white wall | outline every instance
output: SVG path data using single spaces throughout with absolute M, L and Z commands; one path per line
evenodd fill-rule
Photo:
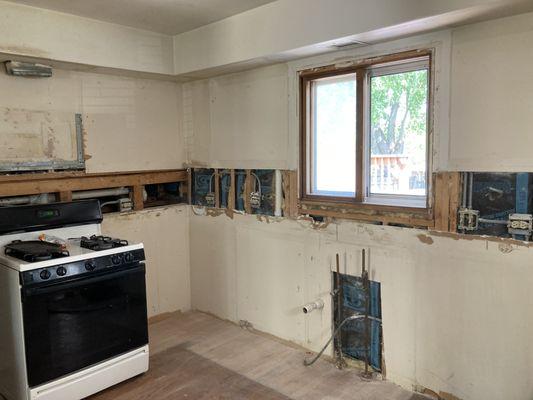
M 108 172 L 181 168 L 185 158 L 185 148 L 180 130 L 181 88 L 180 83 L 55 69 L 53 78 L 33 79 L 8 76 L 0 72 L 0 86 L 4 95 L 0 97 L 0 161 L 41 161 L 60 158 L 76 159 L 74 113 L 82 113 L 85 131 L 85 154 L 89 157 L 86 163 L 87 172 Z
M 436 48 L 435 72 L 436 88 L 434 100 L 433 167 L 434 171 L 493 171 L 498 172 L 533 171 L 533 163 L 529 153 L 533 136 L 528 134 L 533 125 L 532 112 L 533 73 L 529 66 L 533 61 L 530 44 L 533 40 L 533 13 L 529 13 L 440 32 L 294 61 L 287 65 L 281 64 L 184 84 L 184 133 L 188 138 L 188 160 L 192 165 L 232 168 L 279 168 L 296 169 L 298 160 L 298 70 L 423 47 Z
M 533 397 L 533 347 L 529 344 L 533 332 L 533 295 L 530 288 L 533 283 L 533 271 L 530 267 L 531 249 L 481 241 L 458 240 L 435 236 L 426 237 L 427 231 L 342 222 L 318 231 L 303 221 L 260 222 L 253 216 L 236 215 L 233 220 L 225 216 L 209 217 L 192 215 L 190 224 L 192 307 L 235 321 L 248 320 L 258 329 L 317 351 L 331 333 L 330 269 L 334 267 L 335 254 L 340 253 L 342 270 L 355 275 L 360 275 L 360 252 L 363 247 L 369 249 L 369 265 L 371 279 L 381 282 L 385 359 L 388 379 L 411 389 L 419 385 L 440 392 L 450 393 L 464 400 L 525 400 Z M 323 311 L 304 315 L 301 311 L 302 304 L 320 297 L 327 303 Z
M 173 62 L 173 42 L 172 37 L 155 33 L 52 11 L 0 1 L 0 53 L 29 56 L 45 59 L 110 68 L 171 75 L 174 71 Z
M 533 146 L 533 70 L 531 66 L 533 62 L 533 13 L 456 29 L 453 34 L 453 47 L 450 158 L 450 170 L 489 171 L 518 171 L 529 172 L 533 171 L 533 160 L 530 150 Z
M 207 165 L 219 168 L 274 168 L 285 169 L 291 166 L 288 143 L 288 88 L 287 65 L 281 64 L 244 72 L 226 75 L 206 80 L 183 84 L 183 110 L 184 132 L 188 145 L 188 161 L 195 166 Z
M 489 241 L 427 236 L 427 231 L 368 225 L 344 221 L 316 230 L 303 221 L 279 220 L 260 221 L 252 216 L 216 217 L 192 215 L 190 226 L 192 307 L 235 321 L 248 320 L 258 329 L 317 351 L 331 333 L 330 271 L 335 253 L 339 253 L 345 269 L 352 274 L 359 274 L 361 248 L 369 248 L 371 277 L 382 284 L 385 354 L 387 378 L 408 388 L 423 386 L 437 392 L 450 393 L 462 400 L 524 400 L 533 398 L 533 349 L 529 342 L 533 333 L 532 296 L 533 271 L 529 267 L 531 248 Z M 437 80 L 434 156 L 435 169 L 518 171 L 533 171 L 527 157 L 533 75 L 528 69 L 531 53 L 533 13 L 438 33 L 292 62 L 288 70 L 289 113 L 277 112 L 277 120 L 287 120 L 288 130 L 283 130 L 278 152 L 289 155 L 287 165 L 293 169 L 297 160 L 298 133 L 295 72 L 301 67 L 345 61 L 356 56 L 374 55 L 428 43 L 437 47 Z M 235 99 L 233 92 L 220 92 L 215 100 L 224 104 L 224 110 L 238 109 L 239 113 L 228 113 L 229 122 L 214 116 L 212 80 L 191 83 L 195 100 L 188 102 L 191 130 L 188 153 L 205 163 L 217 162 L 218 147 L 211 138 L 216 131 L 218 144 L 227 141 L 239 147 L 231 153 L 238 159 L 224 161 L 230 166 L 248 162 L 246 155 L 250 150 L 259 165 L 273 161 L 247 137 L 236 143 L 232 127 L 249 122 L 248 116 L 259 108 L 260 101 Z M 255 81 L 248 82 L 252 72 L 229 75 L 241 87 L 260 87 L 262 69 L 258 69 Z M 303 316 L 300 306 L 321 296 L 327 304 L 323 312 Z M 285 87 L 267 89 L 267 97 L 284 96 Z M 265 132 L 271 126 L 258 118 L 257 131 Z M 202 128 L 196 131 L 196 120 Z M 511 113 L 512 121 L 503 112 Z
M 181 311 L 186 311 L 190 309 L 190 278 L 189 255 L 189 206 L 181 205 L 147 209 L 141 212 L 122 214 L 106 214 L 102 226 L 103 233 L 109 235 L 126 239 L 132 242 L 143 242 L 145 247 L 147 274 L 147 291 L 148 315 L 152 316 L 168 312 Z
M 531 3 L 523 0 L 456 0 L 452 1 L 430 0 L 372 0 L 280 0 L 175 36 L 174 43 L 175 73 L 193 76 L 239 65 L 243 66 L 291 59 L 334 50 L 331 46 L 336 43 L 355 39 L 368 42 L 376 42 L 430 31 L 477 18 L 485 18 L 531 9 Z

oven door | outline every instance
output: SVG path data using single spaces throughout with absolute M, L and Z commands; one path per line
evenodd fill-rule
M 73 281 L 22 289 L 25 348 L 29 386 L 34 387 L 143 346 L 148 343 L 145 274 L 145 263 L 139 263 L 126 269 L 83 278 Z

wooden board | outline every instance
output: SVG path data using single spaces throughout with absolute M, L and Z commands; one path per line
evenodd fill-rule
M 182 182 L 187 182 L 188 178 L 186 170 L 173 170 L 171 171 L 161 171 L 130 173 L 104 174 L 85 174 L 81 175 L 61 174 L 29 174 L 5 176 L 0 177 L 0 197 L 38 194 L 45 193 L 56 193 L 111 188 L 115 187 L 144 185 L 161 183 Z
M 322 358 L 311 367 L 304 367 L 301 360 L 309 356 L 303 349 L 282 342 L 264 334 L 251 332 L 233 324 L 202 313 L 191 312 L 184 314 L 175 314 L 167 318 L 159 320 L 150 326 L 150 370 L 145 374 L 118 385 L 90 398 L 92 400 L 130 400 L 134 399 L 167 400 L 184 399 L 205 400 L 220 399 L 243 400 L 320 400 L 324 399 L 353 400 L 422 400 L 426 398 L 396 386 L 390 382 L 377 380 L 369 382 L 358 377 L 358 370 L 350 369 L 339 370 Z
M 461 178 L 459 172 L 441 172 L 435 174 L 435 209 L 434 213 L 435 217 L 435 223 L 434 228 L 436 231 L 447 232 L 456 232 L 457 228 L 457 215 L 460 199 Z

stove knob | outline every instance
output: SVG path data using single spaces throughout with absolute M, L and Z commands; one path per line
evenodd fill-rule
M 60 276 L 65 276 L 67 273 L 67 269 L 64 267 L 58 267 L 56 271 L 57 275 Z
M 85 269 L 88 271 L 93 271 L 96 267 L 96 263 L 92 260 L 90 260 L 85 263 Z
M 119 265 L 121 262 L 122 261 L 120 256 L 116 254 L 111 257 L 111 262 L 112 260 L 113 265 Z
M 49 270 L 43 270 L 40 272 L 40 276 L 42 280 L 46 280 L 50 278 L 51 274 Z
M 124 260 L 129 263 L 134 261 L 134 257 L 133 254 L 128 252 L 124 254 Z

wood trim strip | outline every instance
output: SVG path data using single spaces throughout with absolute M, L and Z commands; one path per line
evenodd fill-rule
M 125 186 L 131 186 L 175 182 L 187 182 L 188 178 L 187 171 L 183 170 L 175 170 L 173 171 L 167 171 L 123 174 L 88 174 L 77 176 L 62 176 L 42 174 L 38 179 L 30 180 L 25 176 L 21 176 L 19 180 L 14 179 L 0 180 L 0 196 L 12 196 L 37 194 L 100 189 Z
M 429 216 L 411 214 L 407 213 L 393 212 L 389 212 L 373 210 L 366 212 L 363 210 L 349 209 L 334 207 L 312 207 L 304 206 L 300 211 L 301 214 L 336 218 L 341 219 L 348 219 L 369 222 L 380 222 L 386 225 L 391 223 L 411 226 L 416 227 L 433 228 L 434 224 L 433 218 Z
M 357 103 L 356 107 L 356 151 L 355 149 L 356 157 L 356 180 L 355 184 L 356 192 L 355 201 L 358 203 L 362 203 L 365 195 L 364 190 L 365 156 L 364 152 L 365 144 L 365 118 L 364 99 L 365 89 L 366 73 L 365 69 L 360 69 L 356 71 L 356 92 L 357 90 L 356 99 Z
M 351 60 L 338 64 L 332 64 L 300 71 L 299 73 L 300 77 L 308 79 L 316 79 L 353 72 L 360 68 L 367 68 L 374 65 L 390 63 L 413 58 L 429 56 L 432 54 L 432 49 L 419 49 L 417 50 L 412 50 L 391 54 L 356 60 Z

